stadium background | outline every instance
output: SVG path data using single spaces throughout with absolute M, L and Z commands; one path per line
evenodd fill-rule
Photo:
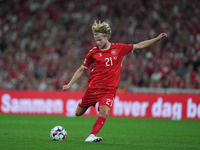
M 76 70 L 82 63 L 88 51 L 95 45 L 91 31 L 91 26 L 95 20 L 107 21 L 111 25 L 112 33 L 111 42 L 122 43 L 136 43 L 140 41 L 155 37 L 161 32 L 167 32 L 168 38 L 143 51 L 126 56 L 122 69 L 119 88 L 128 91 L 134 91 L 135 88 L 162 88 L 167 89 L 171 88 L 188 89 L 200 89 L 200 25 L 199 27 L 200 14 L 199 10 L 200 4 L 198 0 L 170 0 L 166 1 L 154 0 L 140 0 L 136 1 L 122 0 L 117 2 L 104 0 L 99 1 L 95 0 L 70 0 L 66 1 L 62 0 L 46 0 L 42 1 L 30 0 L 16 0 L 10 1 L 4 0 L 0 0 L 0 89 L 5 90 L 60 90 L 63 84 L 68 82 Z M 87 86 L 88 73 L 72 87 L 73 90 L 84 90 Z

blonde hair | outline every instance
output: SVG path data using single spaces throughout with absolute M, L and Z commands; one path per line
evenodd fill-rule
M 101 34 L 108 35 L 109 39 L 111 35 L 111 29 L 108 23 L 104 22 L 102 24 L 99 20 L 99 23 L 97 23 L 96 20 L 92 26 L 92 31 L 94 35 Z

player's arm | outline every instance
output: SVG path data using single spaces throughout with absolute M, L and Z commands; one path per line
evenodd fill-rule
M 167 34 L 165 33 L 161 33 L 160 35 L 155 38 L 148 40 L 140 42 L 136 44 L 134 44 L 134 50 L 140 50 L 148 47 L 157 42 L 161 40 L 162 38 L 167 37 Z
M 63 86 L 62 90 L 64 91 L 69 89 L 80 77 L 81 79 L 81 77 L 86 69 L 82 66 L 77 69 L 77 70 L 68 84 Z

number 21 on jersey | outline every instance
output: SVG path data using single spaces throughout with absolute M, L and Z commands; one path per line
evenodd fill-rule
M 106 66 L 112 66 L 113 64 L 112 57 L 108 57 L 110 58 L 105 58 L 106 64 Z

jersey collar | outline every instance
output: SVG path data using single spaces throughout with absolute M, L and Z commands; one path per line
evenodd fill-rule
M 99 47 L 100 50 L 105 51 L 109 49 L 110 49 L 111 45 L 111 44 L 110 42 L 108 48 L 104 49 L 100 49 Z

